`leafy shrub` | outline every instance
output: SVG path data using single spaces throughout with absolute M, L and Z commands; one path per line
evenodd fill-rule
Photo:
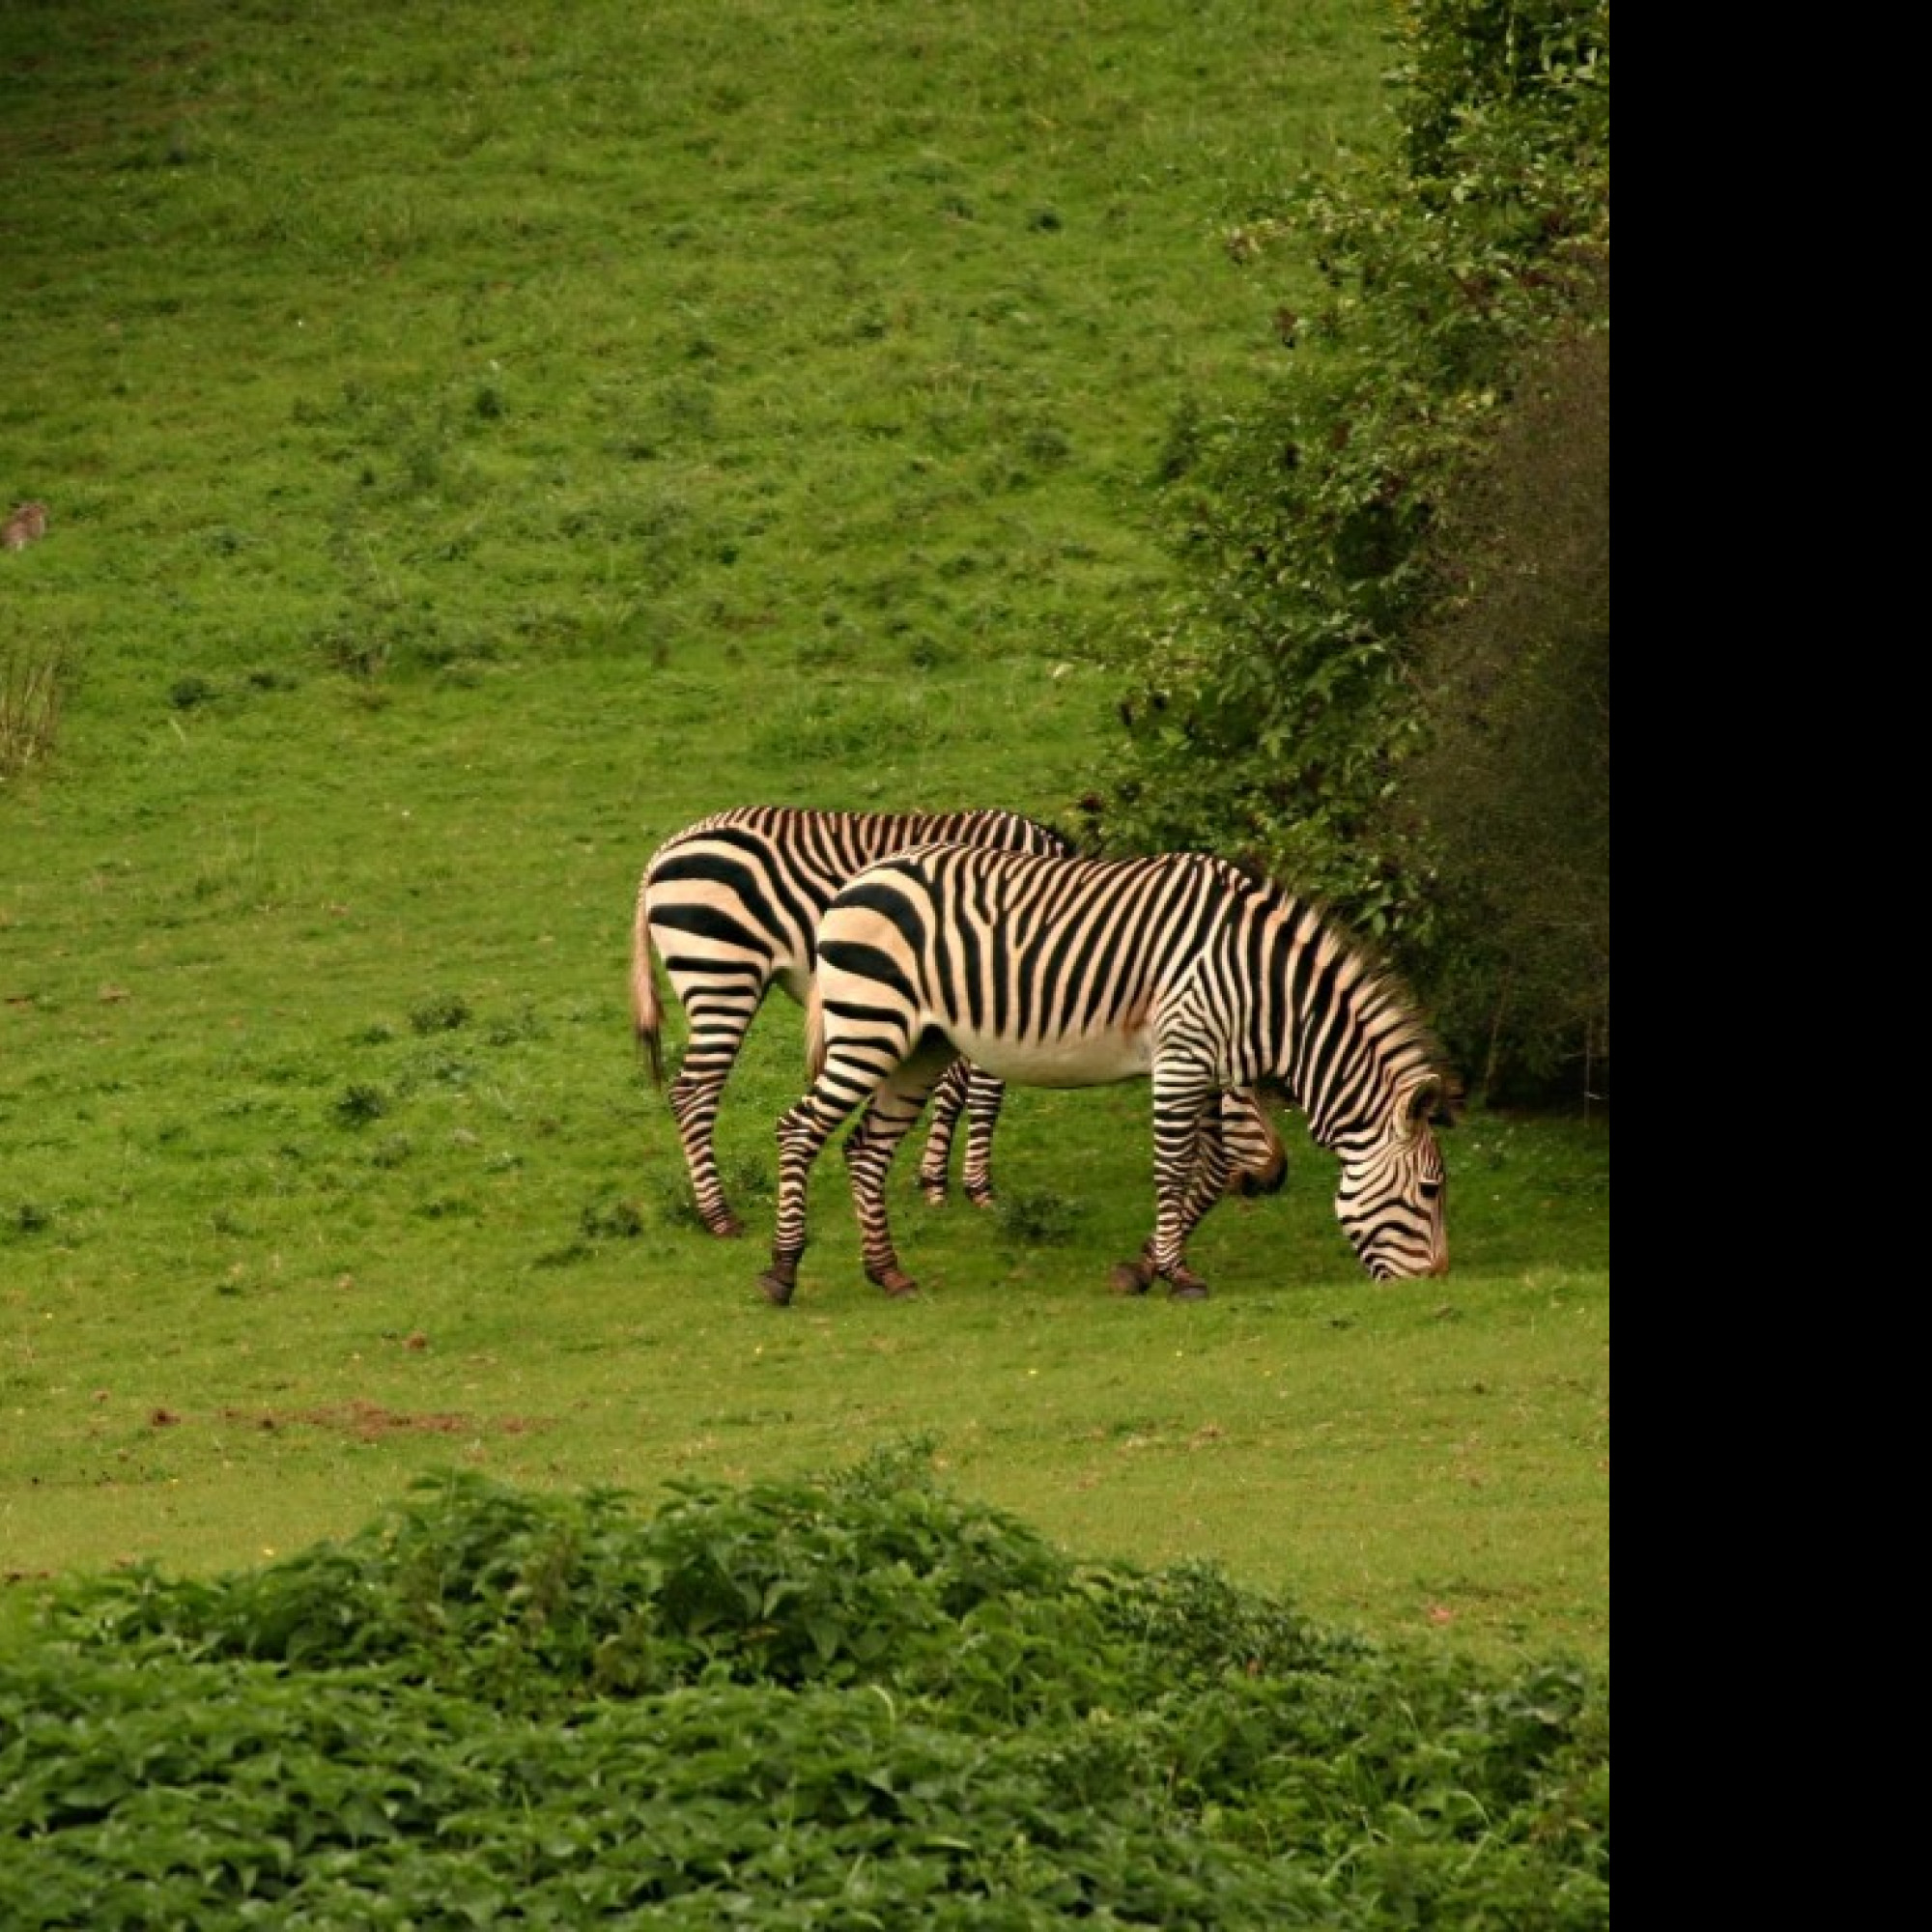
M 43 1232 L 52 1224 L 53 1212 L 42 1204 L 32 1201 L 21 1201 L 14 1205 L 0 1226 L 10 1223 L 19 1234 L 28 1235 Z
M 169 702 L 175 709 L 191 710 L 212 702 L 218 695 L 217 687 L 206 677 L 196 674 L 188 674 L 176 679 L 169 689 Z
M 644 1224 L 642 1212 L 635 1200 L 605 1196 L 586 1204 L 580 1214 L 580 1226 L 584 1236 L 591 1240 L 611 1238 L 630 1239 L 641 1235 Z
M 1079 1205 L 1046 1189 L 1002 1193 L 995 1201 L 995 1216 L 1003 1236 L 1015 1244 L 1028 1246 L 1059 1244 L 1069 1240 L 1076 1231 L 1083 1212 Z
M 1556 1094 L 1605 1098 L 1609 1042 L 1609 346 L 1600 331 L 1561 332 L 1526 362 L 1517 404 L 1473 465 L 1466 488 L 1445 506 L 1426 551 L 1444 586 L 1434 617 L 1414 635 L 1429 735 L 1382 816 L 1385 835 L 1429 849 L 1437 923 L 1434 1003 L 1444 1032 L 1486 1046 L 1471 1069 L 1492 1104 Z
M 1159 1928 L 1487 1926 L 1569 1932 L 1607 1926 L 1607 1683 L 1559 1659 L 1498 1673 L 1379 1650 L 1195 1565 L 1157 1574 L 1080 1564 L 1012 1520 L 939 1492 L 920 1443 L 882 1450 L 822 1483 L 681 1486 L 649 1517 L 611 1491 L 543 1498 L 450 1473 L 351 1541 L 214 1581 L 170 1581 L 149 1569 L 62 1585 L 37 1637 L 0 1659 L 0 1831 L 29 1926 L 242 1925 L 270 1915 L 311 1925 L 602 1922 L 618 1914 L 657 1925 L 1048 1927 L 1069 1918 Z

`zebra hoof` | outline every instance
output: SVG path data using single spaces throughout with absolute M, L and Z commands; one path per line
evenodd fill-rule
M 795 1274 L 783 1272 L 775 1267 L 759 1275 L 759 1286 L 769 1301 L 778 1306 L 789 1306 L 795 1288 Z
M 903 1299 L 917 1296 L 918 1283 L 897 1268 L 869 1273 L 869 1278 L 880 1288 L 889 1298 Z
M 1169 1298 L 1185 1301 L 1198 1301 L 1208 1299 L 1209 1292 L 1208 1286 L 1201 1278 L 1190 1273 L 1181 1273 L 1172 1280 L 1169 1290 Z
M 921 1186 L 923 1200 L 928 1207 L 934 1208 L 941 1208 L 948 1203 L 949 1189 L 947 1182 L 942 1181 L 922 1181 Z
M 1151 1272 L 1139 1263 L 1116 1264 L 1110 1271 L 1110 1283 L 1113 1293 L 1122 1295 L 1138 1295 L 1146 1293 L 1151 1282 Z
M 985 1210 L 992 1208 L 996 1203 L 995 1191 L 990 1185 L 975 1186 L 969 1184 L 966 1190 L 968 1201 L 977 1209 Z
M 1256 1200 L 1280 1193 L 1286 1185 L 1287 1168 L 1285 1162 L 1268 1177 L 1262 1177 L 1249 1173 L 1243 1173 L 1230 1182 L 1227 1192 L 1231 1196 L 1248 1200 Z
M 725 1211 L 715 1217 L 707 1219 L 706 1224 L 709 1233 L 718 1238 L 734 1238 L 742 1236 L 745 1232 L 745 1224 L 735 1214 Z

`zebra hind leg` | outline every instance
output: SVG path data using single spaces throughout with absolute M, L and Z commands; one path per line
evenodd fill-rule
M 955 1061 L 947 1070 L 931 1097 L 927 1136 L 919 1168 L 919 1183 L 924 1200 L 929 1207 L 944 1207 L 950 1191 L 950 1164 L 957 1124 L 968 1101 L 969 1069 L 964 1060 Z
M 717 1163 L 713 1135 L 724 1080 L 685 1071 L 673 1082 L 668 1096 L 683 1148 L 696 1210 L 708 1232 L 722 1238 L 739 1237 L 745 1231 L 743 1222 L 727 1204 Z
M 889 1295 L 899 1299 L 916 1293 L 918 1284 L 900 1266 L 891 1234 L 885 1196 L 885 1179 L 896 1150 L 920 1115 L 936 1076 L 928 1065 L 916 1058 L 889 1078 L 876 1093 L 843 1146 L 856 1216 L 860 1225 L 866 1275 Z
M 832 1131 L 849 1109 L 830 1108 L 819 1104 L 816 1088 L 779 1119 L 776 1133 L 780 1153 L 778 1214 L 770 1266 L 759 1276 L 759 1285 L 768 1299 L 778 1306 L 789 1305 L 796 1288 L 799 1262 L 806 1247 L 808 1189 L 810 1170 Z
M 1006 1084 L 975 1066 L 966 1085 L 966 1106 L 968 1124 L 967 1147 L 963 1169 L 963 1188 L 971 1205 L 984 1209 L 994 1203 L 994 1191 L 991 1169 L 993 1137 L 1006 1095 Z

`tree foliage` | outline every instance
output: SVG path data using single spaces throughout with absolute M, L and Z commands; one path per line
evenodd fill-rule
M 1319 268 L 1324 295 L 1318 313 L 1275 316 L 1292 359 L 1265 391 L 1210 419 L 1197 411 L 1177 424 L 1161 475 L 1163 526 L 1187 567 L 1185 592 L 1131 651 L 1127 767 L 1115 794 L 1091 800 L 1096 840 L 1122 849 L 1208 844 L 1265 867 L 1386 944 L 1440 1016 L 1452 1048 L 1470 1069 L 1503 1084 L 1549 1075 L 1584 1038 L 1607 1049 L 1607 979 L 1526 1002 L 1521 989 L 1537 973 L 1595 975 L 1604 949 L 1550 944 L 1558 926 L 1575 932 L 1577 896 L 1606 898 L 1605 801 L 1590 788 L 1607 758 L 1607 384 L 1609 39 L 1607 0 L 1405 0 L 1392 93 L 1398 131 L 1386 151 L 1284 188 L 1280 204 L 1230 235 L 1229 253 L 1250 272 L 1290 247 Z M 1591 524 L 1603 580 L 1563 578 L 1542 603 L 1528 597 L 1552 469 L 1534 425 L 1600 409 L 1582 443 L 1603 453 L 1600 469 L 1565 474 L 1563 519 Z M 1562 846 L 1560 873 L 1507 843 L 1509 819 L 1456 810 L 1458 786 L 1500 786 L 1520 813 L 1560 805 L 1541 847 Z M 1510 728 L 1472 733 L 1465 714 L 1501 684 L 1510 692 Z M 1562 762 L 1574 785 L 1539 788 L 1533 768 Z M 1560 881 L 1569 912 L 1538 903 Z M 1563 721 L 1560 747 L 1546 727 L 1545 707 Z M 1575 733 L 1602 728 L 1578 760 Z M 1577 659 L 1599 651 L 1602 678 Z
M 1426 842 L 1433 859 L 1435 1009 L 1443 1027 L 1467 1043 L 1466 1061 L 1492 1100 L 1603 1094 L 1609 1049 L 1609 768 L 1608 350 L 1605 335 L 1576 329 L 1554 337 L 1531 361 L 1492 444 L 1450 502 L 1427 550 L 1443 577 L 1435 612 L 1415 634 L 1427 735 L 1378 832 L 1388 840 Z

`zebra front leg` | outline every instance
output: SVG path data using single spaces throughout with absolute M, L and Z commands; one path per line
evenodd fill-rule
M 895 1299 L 916 1293 L 918 1285 L 901 1267 L 892 1239 L 885 1194 L 886 1178 L 895 1151 L 918 1118 L 939 1073 L 930 1059 L 917 1059 L 898 1069 L 880 1087 L 843 1146 L 855 1211 L 860 1226 L 865 1270 L 868 1278 Z
M 1215 1112 L 1216 1128 L 1229 1169 L 1227 1192 L 1251 1198 L 1278 1193 L 1286 1183 L 1289 1163 L 1286 1148 L 1259 1092 L 1249 1089 L 1225 1092 Z
M 1180 1260 L 1164 1268 L 1158 1259 L 1158 1235 L 1150 1236 L 1136 1261 L 1116 1264 L 1111 1271 L 1111 1284 L 1117 1294 L 1135 1295 L 1146 1293 L 1155 1278 L 1167 1278 L 1171 1298 L 1190 1300 L 1207 1298 L 1208 1292 L 1206 1282 Z
M 1195 1229 L 1226 1189 L 1230 1168 L 1216 1109 L 1217 1095 L 1165 1094 L 1155 1089 L 1155 1167 L 1157 1207 L 1155 1227 L 1134 1262 L 1118 1264 L 1111 1272 L 1112 1286 L 1118 1293 L 1144 1294 L 1155 1279 L 1166 1279 L 1172 1298 L 1189 1300 L 1207 1298 L 1208 1287 L 1185 1263 L 1185 1247 Z
M 823 1105 L 815 1088 L 778 1121 L 776 1132 L 780 1154 L 778 1213 L 770 1266 L 759 1276 L 759 1285 L 768 1299 L 780 1306 L 789 1305 L 796 1289 L 798 1264 L 807 1243 L 807 1205 L 810 1171 L 831 1133 L 850 1108 Z

